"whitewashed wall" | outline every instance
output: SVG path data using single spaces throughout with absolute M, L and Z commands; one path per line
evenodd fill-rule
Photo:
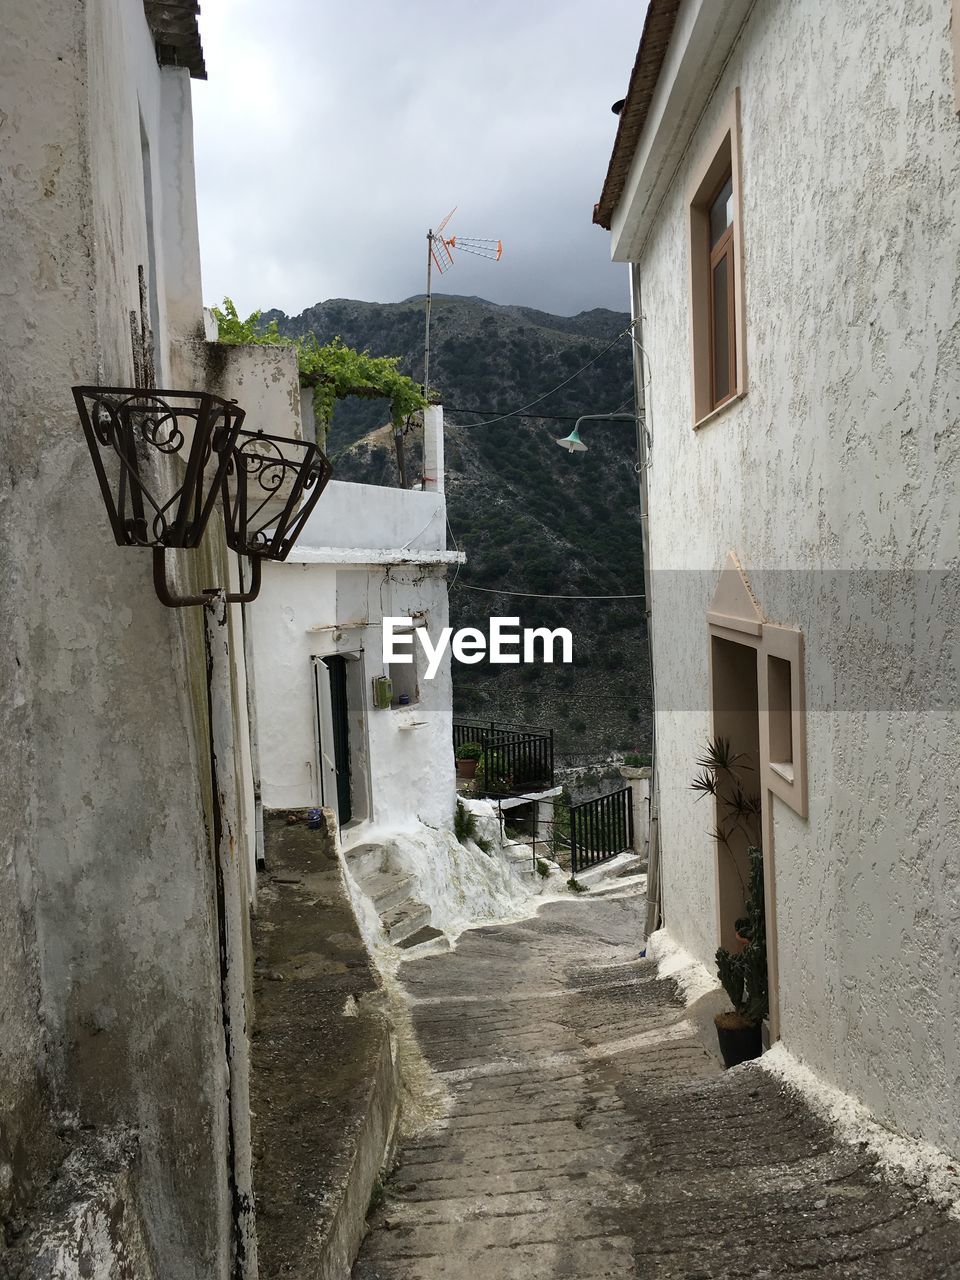
M 371 679 L 383 673 L 380 617 L 410 616 L 423 610 L 432 640 L 448 622 L 445 569 L 435 566 L 375 567 L 288 563 L 265 565 L 262 594 L 249 611 L 253 628 L 263 804 L 268 808 L 304 807 L 320 804 L 316 767 L 316 737 L 312 657 L 340 653 L 363 653 L 363 689 L 368 736 L 373 826 L 397 830 L 417 824 L 446 825 L 451 822 L 455 791 L 452 740 L 452 688 L 449 655 L 433 680 L 420 679 L 420 702 L 407 708 L 373 709 Z M 335 622 L 367 625 L 346 627 L 339 634 L 329 626 Z M 383 491 L 368 486 L 368 504 Z
M 159 66 L 141 0 L 14 0 L 4 8 L 0 63 L 0 245 L 5 297 L 0 313 L 0 399 L 5 465 L 0 487 L 0 567 L 5 585 L 0 610 L 8 670 L 0 694 L 0 729 L 9 748 L 0 799 L 0 1009 L 5 1051 L 0 1093 L 0 1214 L 29 1215 L 31 1198 L 71 1146 L 61 1126 L 64 1111 L 97 1130 L 114 1125 L 137 1134 L 136 1195 L 157 1273 L 184 1280 L 230 1274 L 231 1218 L 227 1165 L 226 1092 L 209 819 L 209 756 L 201 611 L 164 609 L 153 591 L 149 553 L 114 545 L 71 396 L 72 384 L 131 385 L 130 311 L 139 312 L 137 264 L 154 265 L 152 315 L 160 371 L 194 387 L 202 375 L 187 356 L 202 329 L 188 71 Z M 204 549 L 178 557 L 179 585 L 186 591 L 227 581 L 226 553 L 214 530 Z M 144 137 L 151 179 L 144 183 Z M 230 644 L 240 645 L 233 616 Z
M 688 788 L 696 753 L 709 734 L 706 607 L 729 548 L 737 551 L 769 620 L 802 628 L 807 646 L 809 821 L 773 800 L 783 1040 L 823 1077 L 862 1098 L 884 1121 L 960 1153 L 960 719 L 957 589 L 925 571 L 960 566 L 960 127 L 954 109 L 948 1 L 892 0 L 869 6 L 782 1 L 756 4 L 639 259 L 655 461 L 649 474 L 665 921 L 679 942 L 712 968 L 716 939 L 711 816 Z M 690 170 L 736 85 L 741 93 L 748 393 L 698 434 L 691 429 L 686 192 Z M 821 570 L 892 567 L 916 574 L 835 579 Z
M 387 549 L 394 551 L 409 549 L 412 555 L 421 550 L 443 550 L 446 545 L 446 514 L 445 499 L 442 493 L 367 485 L 341 481 L 332 481 L 300 534 L 298 549 L 314 548 Z

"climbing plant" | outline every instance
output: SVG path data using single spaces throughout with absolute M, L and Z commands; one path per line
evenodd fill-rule
M 211 308 L 219 327 L 219 341 L 230 344 L 291 345 L 296 348 L 301 384 L 314 388 L 314 409 L 318 419 L 329 425 L 337 400 L 348 396 L 381 397 L 390 400 L 391 421 L 399 429 L 411 413 L 426 406 L 422 390 L 413 380 L 398 371 L 399 357 L 379 357 L 347 346 L 338 336 L 321 345 L 313 334 L 304 339 L 290 340 L 280 335 L 276 319 L 261 326 L 262 310 L 253 311 L 245 320 L 240 317 L 232 300 L 224 297 L 223 307 Z

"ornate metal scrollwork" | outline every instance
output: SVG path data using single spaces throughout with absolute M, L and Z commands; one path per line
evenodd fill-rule
M 117 545 L 158 548 L 193 548 L 199 544 L 231 460 L 245 415 L 236 404 L 204 392 L 119 388 L 75 387 L 73 393 Z
M 285 560 L 333 472 L 328 460 L 315 444 L 240 430 L 246 413 L 234 403 L 208 393 L 129 388 L 74 387 L 73 394 L 117 545 L 153 549 L 155 587 L 160 601 L 171 607 L 207 604 L 211 592 L 190 596 L 175 595 L 167 583 L 166 550 L 199 546 L 218 494 L 222 494 L 227 544 L 239 555 L 251 557 L 251 575 L 246 591 L 225 594 L 228 602 L 251 602 L 259 592 L 262 559 Z
M 332 466 L 322 451 L 313 443 L 241 430 L 222 480 L 223 505 L 228 546 L 239 554 L 261 559 L 284 560 L 291 550 L 332 474 Z

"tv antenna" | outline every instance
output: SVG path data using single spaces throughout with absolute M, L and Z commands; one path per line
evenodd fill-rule
M 502 255 L 502 242 L 499 240 L 457 236 L 447 236 L 443 233 L 456 210 L 456 206 L 443 219 L 436 229 L 428 229 L 427 238 L 428 246 L 425 321 L 424 396 L 429 399 L 430 330 L 432 298 L 432 271 L 435 266 L 439 275 L 454 266 L 453 251 L 465 252 L 498 262 Z

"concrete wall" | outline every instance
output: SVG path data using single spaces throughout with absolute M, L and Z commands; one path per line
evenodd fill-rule
M 296 548 L 336 548 L 442 550 L 446 547 L 445 500 L 442 493 L 365 485 L 332 480 L 304 528 Z
M 618 246 L 618 255 L 639 258 L 654 463 L 649 475 L 664 908 L 667 927 L 680 943 L 711 967 L 717 939 L 711 816 L 689 788 L 696 756 L 710 732 L 706 610 L 729 549 L 737 552 L 768 620 L 802 629 L 806 647 L 809 819 L 773 799 L 782 1033 L 786 1045 L 829 1081 L 861 1097 L 886 1123 L 960 1153 L 960 878 L 957 567 L 960 563 L 960 297 L 960 125 L 955 114 L 947 0 L 889 0 L 869 7 L 781 1 L 755 5 L 655 218 L 647 245 Z M 686 190 L 702 149 L 737 85 L 741 96 L 748 394 L 699 432 L 692 431 Z
M 420 702 L 406 708 L 373 709 L 371 679 L 384 673 L 380 621 L 383 616 L 410 616 L 421 611 L 434 644 L 448 620 L 445 568 L 436 566 L 372 567 L 290 563 L 265 565 L 261 596 L 251 608 L 263 802 L 268 809 L 319 805 L 312 656 L 362 652 L 365 730 L 351 720 L 351 730 L 367 736 L 372 825 L 397 829 L 423 822 L 441 826 L 452 821 L 455 788 L 452 743 L 452 687 L 449 653 L 433 681 L 419 678 Z M 363 490 L 367 513 L 389 490 L 350 485 L 338 487 Z M 406 499 L 422 495 L 398 491 Z
M 151 585 L 149 553 L 114 546 L 70 393 L 73 383 L 131 384 L 133 377 L 129 312 L 139 310 L 137 266 L 153 267 L 152 303 L 161 377 L 200 310 L 187 71 L 159 68 L 140 0 L 91 0 L 66 6 L 51 0 L 6 5 L 0 63 L 0 261 L 4 263 L 0 323 L 0 401 L 4 462 L 0 486 L 0 599 L 6 666 L 0 693 L 0 728 L 7 751 L 0 805 L 0 1216 L 14 1228 L 28 1217 L 31 1195 L 70 1145 L 69 1124 L 58 1142 L 50 1135 L 69 1115 L 85 1126 L 136 1129 L 140 1146 L 139 1190 L 147 1247 L 159 1274 L 174 1280 L 227 1275 L 231 1233 L 226 1161 L 225 1080 L 209 823 L 208 751 L 201 610 L 171 611 L 158 604 Z M 181 556 L 176 577 L 188 590 L 227 580 L 224 548 L 214 532 L 205 549 Z M 151 182 L 144 182 L 143 154 L 158 162 Z M 177 252 L 166 288 L 163 266 Z

